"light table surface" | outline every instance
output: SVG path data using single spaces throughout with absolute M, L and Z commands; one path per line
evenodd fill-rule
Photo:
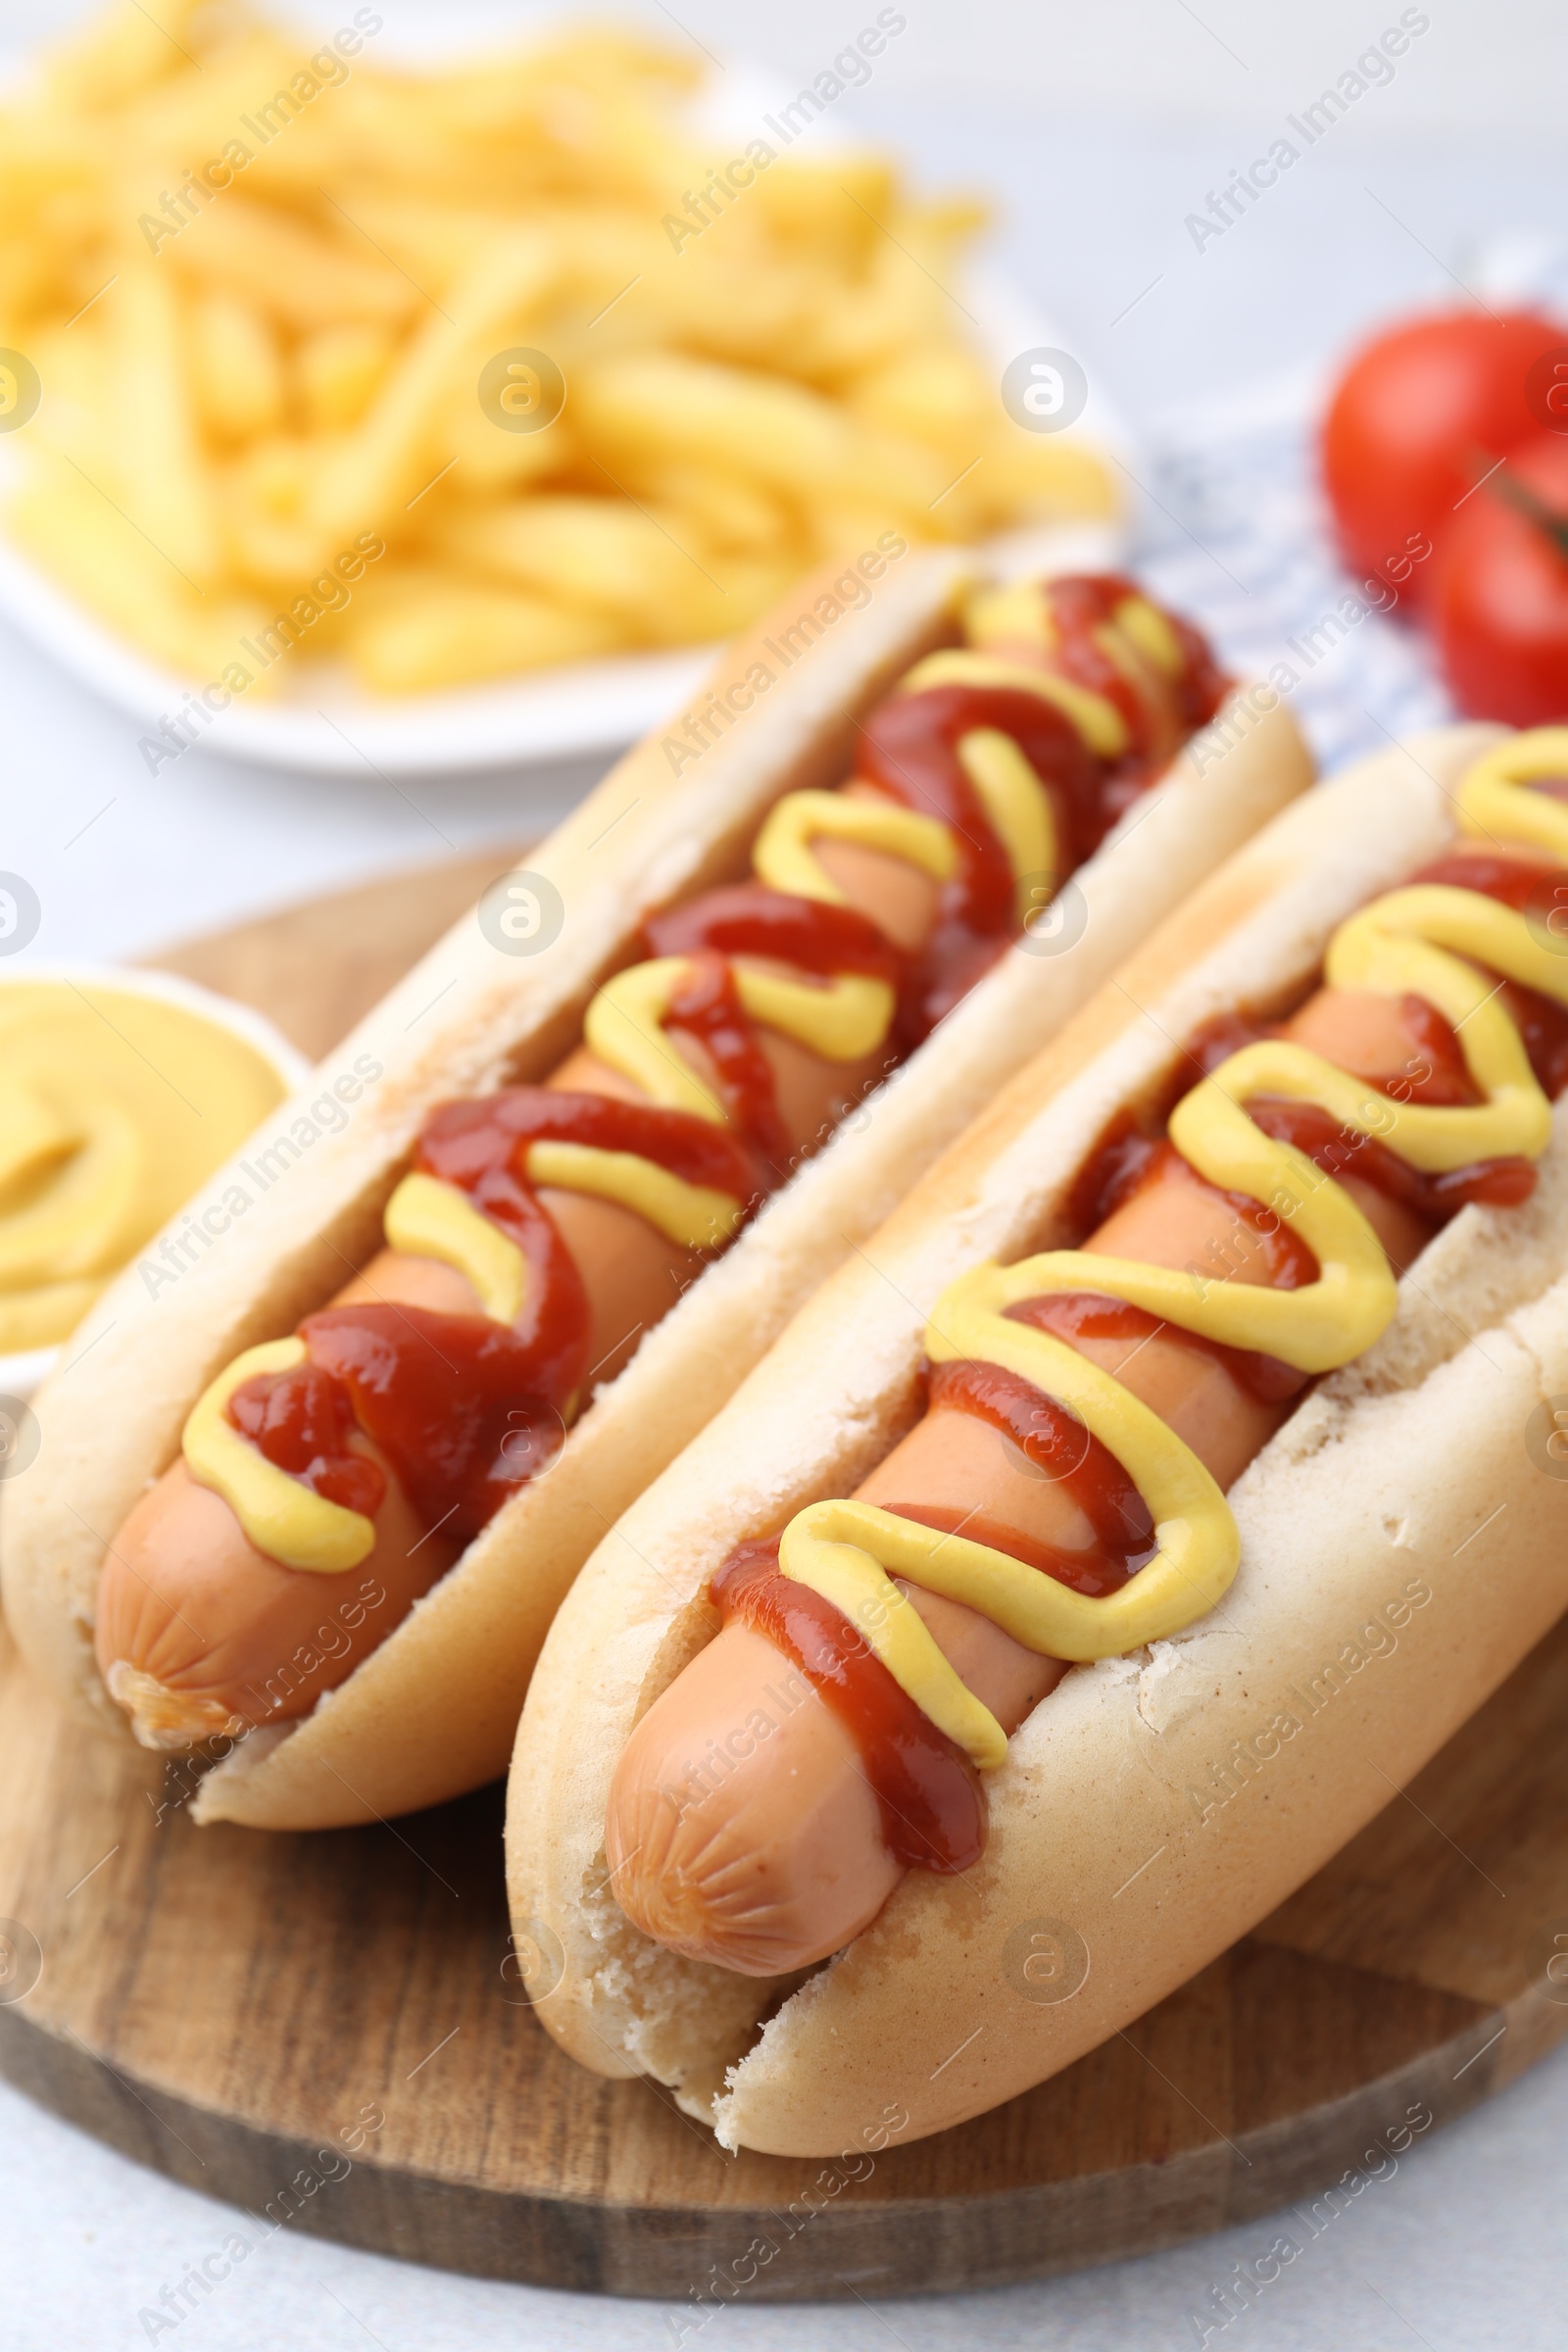
M 886 79 L 861 95 L 859 121 L 906 147 L 928 182 L 993 187 L 1007 212 L 1003 258 L 1049 305 L 1138 430 L 1152 435 L 1171 409 L 1223 401 L 1250 380 L 1321 363 L 1365 321 L 1397 305 L 1449 296 L 1483 243 L 1562 220 L 1563 178 L 1544 143 L 1466 140 L 1397 110 L 1364 108 L 1223 240 L 1195 249 L 1184 216 L 1258 144 L 1271 111 L 1199 113 L 1189 124 L 1009 101 L 1006 47 L 981 13 L 953 94 Z M 1220 2330 L 1209 2292 L 1298 2223 L 1262 2221 L 1178 2250 L 1051 2282 L 945 2301 L 726 2311 L 703 2335 L 704 2352 L 968 2345 L 1156 2352 L 1205 2339 L 1237 2352 L 1426 2345 L 1434 2352 L 1557 2345 L 1562 2339 L 1568 2049 L 1478 2113 L 1416 2147 L 1304 2248 L 1256 2304 Z M 135 726 L 12 642 L 0 642 L 0 866 L 26 874 L 44 903 L 37 956 L 120 957 L 408 862 L 541 830 L 592 781 L 593 766 L 409 785 L 276 776 L 193 752 L 153 779 L 137 755 Z M 102 2149 L 0 2085 L 0 2302 L 7 2352 L 177 2341 L 181 2352 L 330 2351 L 375 2343 L 392 2352 L 676 2344 L 665 2311 L 426 2273 L 286 2231 L 267 2239 L 197 2308 L 161 2331 L 159 2293 L 248 2222 Z M 683 13 L 709 39 L 778 46 L 778 24 L 752 9 Z M 956 38 L 951 17 L 933 31 L 911 11 L 910 42 Z M 0 28 L 19 40 L 42 12 L 11 10 Z M 1302 96 L 1322 78 L 1302 57 Z

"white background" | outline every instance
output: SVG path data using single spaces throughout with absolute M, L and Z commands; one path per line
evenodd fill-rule
M 906 0 L 907 26 L 834 119 L 900 141 L 925 184 L 982 187 L 1000 201 L 999 258 L 1041 298 L 1136 427 L 1298 365 L 1321 366 L 1389 309 L 1456 296 L 1482 246 L 1557 229 L 1565 218 L 1562 116 L 1568 84 L 1568 17 L 1559 0 L 1437 0 L 1391 86 L 1370 91 L 1242 223 L 1199 253 L 1183 221 L 1400 16 L 1393 0 Z M 513 841 L 559 809 L 591 777 L 585 769 L 412 786 L 272 777 L 192 752 L 154 781 L 143 771 L 133 726 L 12 643 L 0 642 L 0 867 L 25 873 L 44 902 L 35 955 L 118 956 L 455 846 Z M 1567 2053 L 1467 2122 L 1416 2148 L 1216 2342 L 1231 2352 L 1559 2345 L 1563 2339 Z M 145 2343 L 135 2313 L 225 2234 L 222 2211 L 115 2158 L 0 2088 L 0 2341 L 16 2350 Z M 176 2331 L 180 2352 L 382 2344 L 387 2352 L 669 2342 L 660 2311 L 457 2280 L 286 2235 L 273 2240 Z M 1181 2251 L 1044 2285 L 944 2303 L 729 2313 L 704 2335 L 705 2352 L 823 2345 L 1171 2347 L 1198 2341 L 1185 2314 L 1275 2233 L 1262 2223 Z M 747 0 L 623 0 L 619 12 L 725 57 L 750 57 L 798 84 L 829 64 L 876 6 L 799 0 L 787 10 Z M 543 20 L 545 11 L 384 0 L 387 54 Z M 0 38 L 12 54 L 80 10 L 14 0 L 0 9 Z

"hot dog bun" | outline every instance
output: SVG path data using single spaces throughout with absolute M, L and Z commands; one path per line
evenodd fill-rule
M 1568 1494 L 1532 1460 L 1526 1426 L 1568 1382 L 1568 1109 L 1559 1104 L 1534 1197 L 1522 1209 L 1466 1209 L 1431 1243 L 1400 1287 L 1397 1316 L 1371 1351 L 1316 1389 L 1231 1490 L 1243 1563 L 1223 1604 L 1177 1638 L 1072 1674 L 1022 1726 L 988 1784 L 992 1834 L 982 1860 L 955 1879 L 910 1871 L 868 1931 L 804 1980 L 758 1979 L 681 1958 L 631 1928 L 608 1888 L 603 1835 L 611 1781 L 633 1727 L 718 1627 L 705 1586 L 731 1550 L 821 1496 L 849 1494 L 913 1422 L 927 1316 L 949 1281 L 982 1258 L 1013 1259 L 1054 1242 L 1073 1176 L 1116 1113 L 1158 1093 L 1183 1038 L 1219 1011 L 1268 1011 L 1300 993 L 1345 915 L 1453 845 L 1451 788 L 1498 729 L 1447 729 L 1372 760 L 1290 808 L 1195 896 L 924 1177 L 879 1233 L 821 1289 L 703 1436 L 647 1491 L 583 1570 L 547 1642 L 517 1735 L 509 1806 L 509 1878 L 515 1937 L 536 1954 L 542 2022 L 577 2059 L 604 2075 L 652 2074 L 728 2145 L 798 2156 L 837 2153 L 895 2096 L 919 2136 L 961 2122 L 1043 2081 L 1164 1996 L 1267 1913 L 1372 1816 L 1500 1682 L 1567 1603 Z
M 736 873 L 766 811 L 789 790 L 840 781 L 849 770 L 857 719 L 926 651 L 952 641 L 964 567 L 954 557 L 907 555 L 703 753 L 674 761 L 659 734 L 635 749 L 526 864 L 554 884 L 565 912 L 559 937 L 531 957 L 499 953 L 471 915 L 454 929 L 326 1062 L 314 1085 L 192 1207 L 198 1214 L 341 1073 L 373 1068 L 343 1130 L 312 1139 L 217 1244 L 154 1296 L 134 1269 L 109 1292 L 35 1405 L 44 1438 L 39 1464 L 6 1494 L 4 1588 L 9 1621 L 33 1667 L 78 1713 L 124 1736 L 92 1658 L 93 1602 L 106 1546 L 130 1507 L 176 1454 L 186 1414 L 210 1379 L 241 1349 L 286 1333 L 374 1250 L 377 1223 L 426 1115 L 440 1101 L 544 1075 L 575 1038 L 587 999 L 608 973 L 635 958 L 637 927 L 649 912 Z M 813 1287 L 883 1218 L 909 1180 L 1102 979 L 1152 920 L 1309 779 L 1310 763 L 1287 710 L 1234 699 L 1074 879 L 1088 920 L 1060 955 L 1012 954 L 689 1292 L 577 1423 L 547 1474 L 517 1494 L 396 1630 L 299 1726 L 257 1731 L 203 1785 L 195 1816 L 281 1828 L 337 1826 L 432 1804 L 504 1771 L 526 1681 L 559 1599 L 606 1528 L 700 1428 Z M 724 692 L 824 585 L 813 580 L 722 660 L 713 681 Z

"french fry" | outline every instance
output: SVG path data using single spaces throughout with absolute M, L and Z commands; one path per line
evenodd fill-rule
M 236 658 L 239 641 L 264 617 L 260 607 L 235 596 L 206 599 L 183 584 L 165 560 L 82 475 L 44 466 L 11 504 L 7 520 L 13 537 L 111 627 L 134 639 L 161 662 L 202 683 L 220 675 L 224 664 Z
M 314 505 L 325 557 L 344 534 L 365 527 L 373 517 L 397 517 L 451 461 L 431 432 L 433 411 L 466 365 L 476 372 L 481 347 L 545 299 L 559 274 L 559 256 L 550 238 L 524 227 L 496 242 L 449 293 L 448 306 L 425 321 L 404 353 L 360 430 L 320 471 Z
M 294 358 L 299 403 L 307 429 L 318 432 L 337 432 L 352 426 L 363 416 L 386 376 L 396 348 L 393 336 L 383 324 L 368 320 L 323 327 L 301 342 Z
M 131 0 L 121 0 L 91 26 L 64 45 L 52 62 L 47 80 L 52 97 L 66 105 L 95 111 L 125 102 L 179 71 L 179 44 L 188 34 L 201 0 L 165 0 L 161 24 Z
M 569 474 L 578 452 L 578 440 L 565 414 L 546 430 L 528 434 L 500 431 L 478 402 L 474 382 L 456 380 L 432 412 L 432 432 L 456 461 L 446 481 L 432 495 L 435 504 L 406 511 L 406 520 L 414 527 L 439 514 L 449 495 L 476 498 Z
M 654 502 L 668 512 L 669 527 L 677 540 L 686 535 L 707 541 L 718 550 L 776 551 L 792 529 L 785 503 L 736 471 L 690 460 L 653 458 L 633 465 L 622 478 L 629 495 Z
M 986 436 L 997 410 L 996 392 L 972 353 L 936 339 L 910 346 L 869 370 L 851 386 L 849 397 L 855 412 L 867 423 L 954 449 L 967 442 L 973 451 Z
M 478 570 L 535 591 L 562 593 L 586 609 L 616 618 L 633 640 L 653 644 L 678 643 L 707 635 L 732 634 L 777 594 L 795 567 L 787 555 L 757 561 L 714 549 L 678 514 L 654 513 L 612 498 L 544 496 L 450 514 L 436 543 L 441 553 L 465 570 Z
M 256 159 L 262 140 L 243 121 L 282 83 L 300 64 L 297 45 L 268 26 L 245 27 L 229 45 L 203 53 L 194 27 L 179 36 L 192 58 L 199 57 L 200 72 L 182 72 L 172 46 L 168 53 L 172 72 L 163 74 L 117 112 L 124 155 L 133 165 L 130 184 L 137 190 L 137 209 L 161 207 L 164 192 L 181 187 L 186 170 L 219 155 L 230 141 Z M 211 192 L 191 193 L 188 210 L 200 210 Z
M 71 329 L 51 328 L 34 338 L 28 351 L 47 394 L 18 454 L 26 457 L 32 448 L 71 459 L 91 479 L 110 481 L 116 461 L 116 440 L 107 389 L 111 363 L 102 311 Z
M 437 194 L 391 187 L 377 174 L 363 179 L 348 176 L 332 191 L 342 210 L 339 225 L 352 221 L 355 239 L 368 259 L 374 251 L 429 298 L 462 278 L 476 254 L 517 225 L 514 214 L 503 207 L 448 201 L 449 190 Z M 556 226 L 542 219 L 529 225 Z
M 830 401 L 801 385 L 665 350 L 627 354 L 585 371 L 578 381 L 577 403 L 589 447 L 692 460 L 707 453 L 769 484 L 804 491 L 825 476 L 837 478 L 847 466 L 853 442 L 845 417 Z
M 619 499 L 555 495 L 489 505 L 451 515 L 440 537 L 442 552 L 462 565 L 535 590 L 559 593 L 593 610 L 635 616 L 670 600 L 684 601 L 694 576 L 702 578 L 701 555 L 682 546 L 675 534 L 652 514 Z
M 269 323 L 255 308 L 230 293 L 216 291 L 197 299 L 191 317 L 192 369 L 197 412 L 214 435 L 224 440 L 241 440 L 271 429 L 282 419 L 285 380 L 277 341 Z
M 365 259 L 337 240 L 329 209 L 320 234 L 274 208 L 264 208 L 231 189 L 183 228 L 169 248 L 169 261 L 203 286 L 241 292 L 287 327 L 307 330 L 357 318 L 400 322 L 426 307 L 417 287 L 365 246 Z
M 705 560 L 704 569 L 688 573 L 678 596 L 649 607 L 641 616 L 646 643 L 666 646 L 728 637 L 746 626 L 780 596 L 792 577 L 798 576 L 808 561 L 803 549 L 785 548 L 772 557 L 749 558 L 714 554 Z
M 398 694 L 455 686 L 508 672 L 545 668 L 610 652 L 621 640 L 612 619 L 561 602 L 470 582 L 458 572 L 410 571 L 352 610 L 345 631 L 355 664 L 367 684 L 383 693 Z
M 318 454 L 311 443 L 284 433 L 250 443 L 227 474 L 224 517 L 231 563 L 246 580 L 279 588 L 314 571 L 320 563 L 320 534 L 308 511 L 313 458 Z
M 185 315 L 176 282 L 147 256 L 126 252 L 118 281 L 104 297 L 122 434 L 116 475 L 118 500 L 130 521 L 196 592 L 217 577 L 221 557 L 210 468 L 197 431 Z
M 782 158 L 756 181 L 760 212 L 781 244 L 827 250 L 848 270 L 860 269 L 875 251 L 890 216 L 900 210 L 894 166 L 886 156 L 863 154 L 836 157 L 830 165 L 813 165 L 801 159 Z

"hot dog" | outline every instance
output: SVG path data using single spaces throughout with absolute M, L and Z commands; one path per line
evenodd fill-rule
M 591 1376 L 611 1379 L 703 1266 L 706 1236 L 679 1237 L 618 1200 L 542 1183 L 523 1192 L 513 1174 L 525 1128 L 574 1123 L 588 1151 L 611 1106 L 655 1099 L 618 1067 L 578 1047 L 543 1088 L 454 1105 L 425 1124 L 415 1180 L 388 1204 L 387 1232 L 404 1246 L 384 1248 L 305 1328 L 299 1366 L 257 1369 L 227 1396 L 224 1416 L 270 1464 L 369 1522 L 375 1541 L 355 1565 L 388 1595 L 318 1672 L 274 1688 L 277 1665 L 311 1638 L 320 1605 L 316 1582 L 259 1543 L 257 1520 L 280 1482 L 269 1479 L 256 1506 L 204 1476 L 208 1454 L 198 1434 L 129 1515 L 109 1549 L 100 1580 L 95 1642 L 104 1682 L 145 1744 L 174 1745 L 307 1714 L 449 1567 L 497 1507 L 492 1488 L 519 1485 L 535 1462 L 544 1469 Z M 776 1183 L 834 1115 L 881 1073 L 879 1046 L 830 1058 L 775 1029 L 737 1034 L 744 1012 L 720 999 L 717 1011 L 732 1024 L 727 1065 L 697 1031 L 665 1023 L 671 1079 L 690 1090 L 681 1063 L 713 1098 L 739 1064 L 758 1095 L 745 1123 Z M 912 956 L 927 943 L 939 885 L 911 860 L 855 843 L 827 840 L 817 853 L 822 871 L 891 947 Z M 449 1239 L 454 1260 L 468 1247 L 510 1262 L 519 1298 L 500 1319 L 525 1342 L 500 1390 L 458 1350 L 486 1339 L 485 1268 L 419 1254 L 410 1217 L 432 1219 L 425 1246 L 441 1244 L 432 1222 L 477 1190 L 503 1250 L 473 1227 Z M 428 1389 L 433 1375 L 441 1410 L 462 1413 L 470 1382 L 490 1410 L 518 1418 L 478 1432 L 490 1452 L 431 1467 L 423 1426 L 402 1440 L 402 1468 L 368 1428 L 386 1413 L 375 1379 Z M 662 927 L 693 929 L 719 902 L 731 931 L 772 905 L 732 892 L 700 900 Z M 743 1200 L 758 1174 L 734 1152 L 728 1177 Z M 846 796 L 881 814 L 877 796 L 852 786 Z M 634 1152 L 639 1132 L 615 1132 L 612 1148 Z M 742 962 L 742 971 L 781 965 L 778 956 Z M 704 1138 L 675 1129 L 688 1152 Z M 723 984 L 727 965 L 702 973 Z M 879 942 L 856 939 L 864 958 Z
M 550 1955 L 541 2019 L 597 2072 L 654 2074 L 729 2144 L 811 2156 L 849 2145 L 866 2100 L 899 2095 L 918 2135 L 965 2119 L 1041 2081 L 1179 1984 L 1300 1884 L 1482 1700 L 1568 1602 L 1560 1562 L 1568 1506 L 1540 1443 L 1568 1364 L 1568 728 L 1516 737 L 1467 727 L 1373 762 L 1284 814 L 1192 901 L 933 1169 L 588 1563 L 549 1641 L 517 1734 L 508 1827 L 514 1935 Z
M 266 1826 L 324 1826 L 436 1801 L 498 1772 L 548 1616 L 598 1533 L 681 1443 L 811 1286 L 1125 944 L 1134 909 L 1093 917 L 1069 956 L 1004 953 L 1057 874 L 1087 896 L 1163 814 L 1174 755 L 1218 713 L 1227 690 L 1197 633 L 1111 575 L 969 592 L 939 563 L 886 611 L 852 613 L 859 644 L 735 722 L 640 830 L 635 821 L 677 739 L 642 748 L 532 864 L 600 916 L 596 940 L 567 925 L 528 971 L 520 1018 L 484 935 L 450 940 L 353 1041 L 384 1067 L 362 1118 L 294 1184 L 292 1223 L 265 1215 L 150 1316 L 122 1283 L 38 1410 L 55 1469 L 7 1510 L 5 1594 L 19 1640 L 56 1684 L 152 1745 L 232 1748 L 194 1809 Z M 1283 711 L 1189 758 L 1185 799 L 1216 814 L 1201 865 L 1304 779 L 1304 760 Z M 818 1160 L 817 1147 L 891 1070 L 899 1095 Z M 462 1008 L 415 1050 L 402 1041 L 451 988 Z M 1162 840 L 1161 905 L 1181 886 Z

